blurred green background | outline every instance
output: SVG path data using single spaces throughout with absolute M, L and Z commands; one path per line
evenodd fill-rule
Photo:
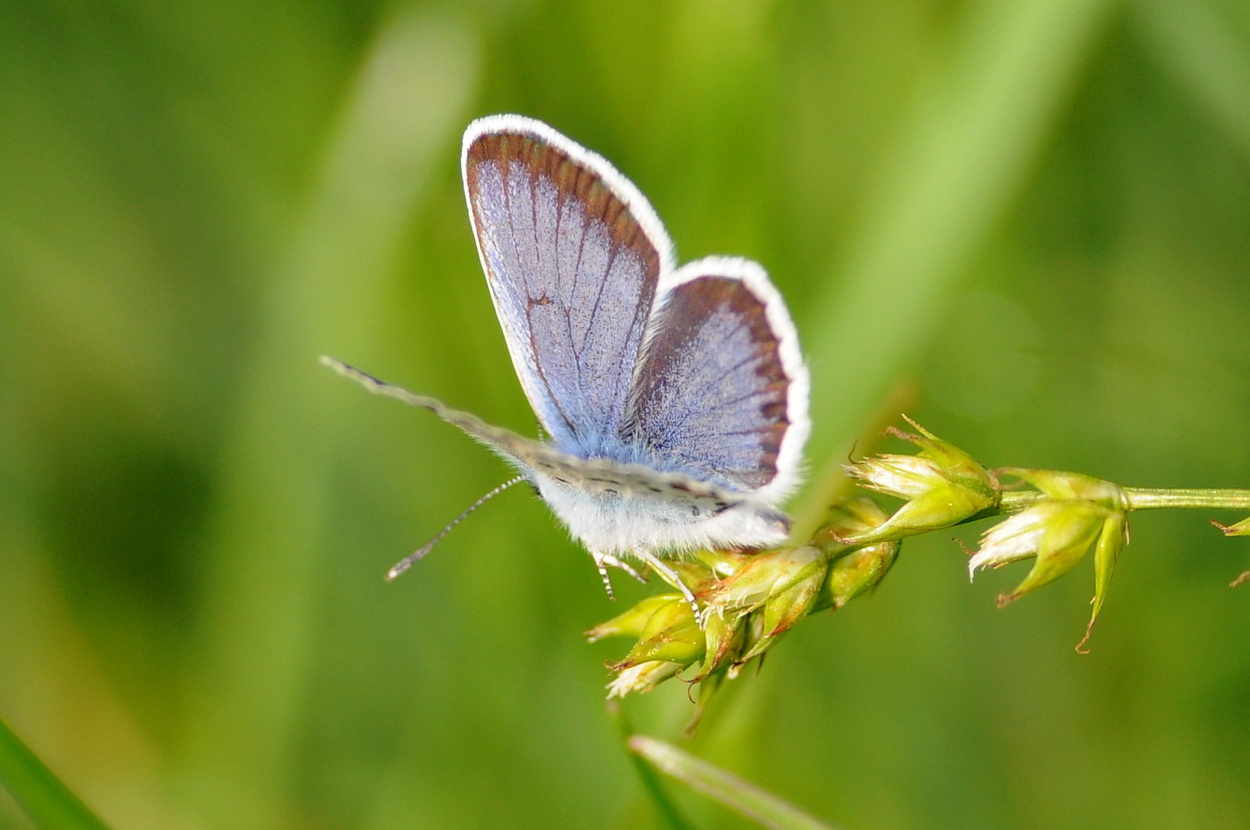
M 0 4 L 0 713 L 104 818 L 119 828 L 654 827 L 656 820 L 603 706 L 604 667 L 626 644 L 586 644 L 579 633 L 646 592 L 618 578 L 621 601 L 608 603 L 590 561 L 522 488 L 500 496 L 395 585 L 382 573 L 508 473 L 491 455 L 431 416 L 366 396 L 316 364 L 323 351 L 524 432 L 534 423 L 511 369 L 478 266 L 459 184 L 458 138 L 472 116 L 508 110 L 539 117 L 611 159 L 653 200 L 685 259 L 728 252 L 760 259 L 788 299 L 813 370 L 812 472 L 841 461 L 900 384 L 920 389 L 909 414 L 987 463 L 1074 469 L 1134 486 L 1250 487 L 1250 5 L 1241 0 L 933 0 L 380 3 L 86 1 Z M 686 748 L 849 828 L 1250 827 L 1250 589 L 1225 586 L 1250 564 L 1248 541 L 1221 538 L 1196 511 L 1139 516 L 1087 657 L 1075 655 L 1093 587 L 1089 565 L 1001 612 L 992 598 L 1025 574 L 1020 565 L 967 582 L 964 553 L 943 534 L 912 543 L 875 596 L 803 623 L 757 672 L 734 682 Z M 674 741 L 692 708 L 682 683 L 624 703 L 635 727 Z M 677 796 L 697 827 L 748 826 L 689 794 Z M 0 791 L 0 826 L 30 826 Z

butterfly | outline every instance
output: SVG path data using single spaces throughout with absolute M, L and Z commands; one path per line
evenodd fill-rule
M 760 265 L 744 258 L 713 256 L 676 266 L 671 240 L 646 197 L 605 159 L 539 121 L 518 115 L 491 115 L 470 123 L 462 141 L 462 173 L 469 215 L 489 291 L 515 370 L 547 440 L 531 439 L 383 381 L 330 357 L 322 361 L 372 391 L 434 412 L 510 462 L 590 552 L 609 592 L 608 565 L 634 572 L 627 560 L 642 562 L 695 601 L 664 557 L 700 549 L 761 548 L 785 542 L 791 521 L 778 506 L 798 483 L 802 449 L 808 433 L 809 378 L 786 305 Z M 393 577 L 422 551 L 392 569 Z

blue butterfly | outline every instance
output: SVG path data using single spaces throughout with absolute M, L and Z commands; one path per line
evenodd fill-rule
M 759 264 L 742 258 L 709 257 L 676 267 L 671 241 L 654 210 L 637 188 L 607 161 L 539 121 L 516 115 L 496 115 L 474 121 L 463 136 L 462 171 L 469 212 L 488 286 L 519 380 L 549 440 L 533 440 L 384 382 L 329 357 L 322 361 L 371 390 L 431 411 L 483 443 L 514 465 L 590 552 L 608 588 L 607 566 L 629 568 L 626 559 L 642 561 L 694 600 L 671 566 L 657 555 L 711 548 L 757 548 L 781 544 L 789 533 L 789 519 L 777 506 L 798 482 L 802 451 L 808 432 L 808 376 L 785 304 Z M 394 576 L 417 555 L 392 569 Z

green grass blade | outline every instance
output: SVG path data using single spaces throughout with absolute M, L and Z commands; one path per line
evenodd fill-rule
M 90 811 L 83 803 L 11 730 L 0 718 L 0 781 L 38 827 L 71 830 L 104 830 L 107 826 Z
M 627 742 L 630 750 L 657 769 L 737 813 L 757 822 L 762 826 L 776 830 L 834 830 L 833 826 L 820 821 L 754 785 L 730 773 L 691 755 L 669 744 L 646 736 L 634 735 Z
M 813 374 L 811 409 L 817 428 L 808 455 L 826 468 L 813 480 L 796 519 L 795 538 L 803 538 L 818 525 L 841 480 L 841 465 L 861 421 L 923 346 L 938 323 L 953 291 L 1024 181 L 1052 131 L 1103 29 L 1115 0 L 1023 0 L 1017 3 L 972 3 L 949 58 L 917 96 L 885 168 L 867 198 L 864 224 L 837 275 L 827 283 L 839 287 L 818 298 L 808 319 L 823 321 L 807 342 Z M 871 362 L 853 358 L 871 349 Z
M 287 792 L 308 676 L 325 551 L 320 543 L 330 464 L 316 452 L 337 429 L 339 410 L 327 401 L 348 397 L 324 394 L 328 379 L 316 360 L 321 351 L 344 352 L 368 338 L 412 214 L 430 189 L 435 166 L 449 163 L 477 73 L 477 50 L 471 34 L 454 19 L 429 12 L 400 13 L 383 28 L 350 93 L 308 204 L 284 260 L 277 265 L 268 304 L 260 314 L 262 331 L 241 372 L 241 388 L 222 459 L 219 512 L 213 524 L 203 649 L 192 707 L 186 778 L 197 783 L 194 797 L 206 811 L 227 802 L 257 826 L 276 825 L 285 808 L 279 794 Z
M 1134 18 L 1145 42 L 1162 66 L 1173 74 L 1191 93 L 1195 101 L 1246 151 L 1250 151 L 1250 57 L 1247 44 L 1234 27 L 1225 23 L 1206 3 L 1199 2 L 1180 5 L 1162 0 L 1144 0 L 1133 5 Z

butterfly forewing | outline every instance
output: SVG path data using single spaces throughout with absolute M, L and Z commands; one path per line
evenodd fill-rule
M 670 244 L 652 209 L 634 187 L 601 158 L 579 147 L 540 123 L 513 116 L 484 119 L 466 132 L 463 161 L 466 195 L 491 295 L 521 383 L 540 421 L 560 449 L 589 457 L 611 449 L 623 426 L 629 390 L 661 272 L 670 268 Z
M 771 287 L 759 266 L 744 260 L 720 259 L 692 263 L 679 271 L 672 285 L 661 297 L 634 384 L 628 430 L 660 468 L 674 470 L 741 491 L 765 491 L 782 496 L 794 477 L 796 445 L 802 445 L 806 430 L 806 373 L 797 357 L 793 327 L 779 302 L 770 310 Z

